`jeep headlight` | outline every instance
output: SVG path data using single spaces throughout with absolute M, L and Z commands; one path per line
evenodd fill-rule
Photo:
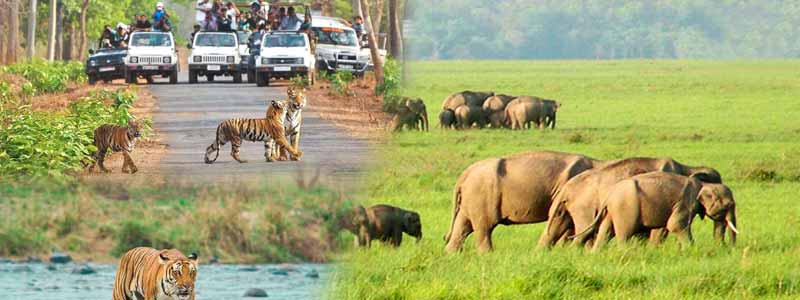
M 269 58 L 263 57 L 265 58 L 261 58 L 261 63 L 262 65 L 266 65 L 269 64 Z
M 233 56 L 227 56 L 226 58 L 226 62 L 229 63 L 234 63 L 235 61 L 235 57 Z
M 332 53 L 321 53 L 322 58 L 328 60 L 333 60 L 334 58 L 334 54 Z
M 131 63 L 138 63 L 138 57 L 134 56 L 132 56 L 129 58 L 130 62 Z
M 298 58 L 297 60 L 297 64 L 304 64 L 304 58 Z
M 193 62 L 198 63 L 202 62 L 202 57 L 200 56 L 193 56 Z
M 163 57 L 163 60 L 162 60 L 164 64 L 171 64 L 172 62 L 172 61 L 171 57 Z
M 89 65 L 93 67 L 97 65 L 97 61 L 95 60 L 90 60 L 89 63 Z

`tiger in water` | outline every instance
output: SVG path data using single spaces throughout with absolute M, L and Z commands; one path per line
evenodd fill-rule
M 302 110 L 306 105 L 307 100 L 305 93 L 305 89 L 298 89 L 294 87 L 290 87 L 287 91 L 288 98 L 286 101 L 288 104 L 288 108 L 284 123 L 285 133 L 287 139 L 295 149 L 299 149 L 300 133 L 302 122 Z M 274 156 L 278 157 L 278 160 L 287 160 L 287 149 L 281 146 L 275 146 L 273 151 L 275 151 Z M 290 155 L 291 160 L 299 160 L 298 156 Z
M 110 172 L 104 165 L 104 159 L 109 149 L 115 152 L 123 152 L 124 158 L 122 172 L 133 174 L 139 171 L 130 155 L 134 148 L 136 142 L 141 135 L 138 124 L 134 119 L 129 119 L 127 126 L 123 126 L 108 124 L 100 125 L 94 132 L 93 143 L 97 150 L 91 155 L 94 159 L 88 171 L 93 171 L 95 165 L 99 165 L 102 172 Z
M 218 125 L 216 132 L 216 139 L 206 150 L 204 161 L 208 164 L 215 162 L 219 155 L 220 147 L 224 145 L 228 142 L 231 142 L 231 156 L 240 163 L 248 162 L 240 158 L 239 154 L 242 140 L 251 141 L 263 141 L 265 148 L 265 157 L 267 162 L 276 161 L 275 152 L 272 148 L 276 144 L 288 150 L 290 154 L 298 158 L 302 156 L 302 151 L 291 145 L 286 138 L 284 125 L 284 121 L 287 111 L 287 104 L 282 101 L 271 101 L 270 107 L 267 109 L 266 118 L 260 119 L 250 119 L 238 118 L 225 120 Z M 212 160 L 211 155 L 216 153 Z
M 126 252 L 121 259 L 115 277 L 112 296 L 113 300 L 195 300 L 195 283 L 198 269 L 197 254 L 193 253 L 185 257 L 180 251 L 172 249 L 166 250 L 159 250 L 147 247 L 137 247 Z

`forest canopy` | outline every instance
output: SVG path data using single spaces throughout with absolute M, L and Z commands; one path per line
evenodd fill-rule
M 445 0 L 426 2 L 418 0 L 414 13 L 414 30 L 409 39 L 411 57 L 419 59 L 621 59 L 644 58 L 684 59 L 779 58 L 792 58 L 800 56 L 800 2 L 788 0 L 737 1 L 731 0 L 656 0 L 650 1 L 628 0 Z

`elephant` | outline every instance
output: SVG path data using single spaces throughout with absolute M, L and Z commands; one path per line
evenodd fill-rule
M 448 109 L 455 110 L 459 106 L 463 105 L 467 105 L 481 107 L 486 100 L 490 97 L 496 94 L 493 92 L 482 92 L 464 91 L 462 92 L 456 93 L 449 96 L 444 100 L 442 105 L 442 109 Z
M 449 109 L 444 109 L 439 115 L 440 128 L 444 129 L 447 128 L 455 128 L 456 122 L 456 118 L 455 113 L 454 111 Z
M 551 246 L 568 233 L 581 232 L 586 229 L 595 217 L 599 209 L 600 203 L 606 196 L 610 188 L 618 182 L 640 174 L 657 171 L 667 172 L 687 176 L 693 176 L 704 182 L 715 183 L 721 183 L 722 179 L 718 171 L 708 167 L 695 167 L 684 165 L 670 158 L 657 158 L 636 157 L 608 162 L 605 166 L 585 172 L 571 179 L 560 189 L 554 199 L 548 215 L 548 223 L 540 238 L 539 243 L 539 248 Z M 593 234 L 587 234 L 573 240 L 573 244 L 578 245 L 585 243 L 593 238 Z
M 396 247 L 401 245 L 403 233 L 415 237 L 418 243 L 422 238 L 422 233 L 421 220 L 419 214 L 415 212 L 388 205 L 379 204 L 365 208 L 362 206 L 357 206 L 352 214 L 352 223 L 348 229 L 357 236 L 356 243 L 359 247 L 371 247 L 371 240 L 379 240 L 390 245 Z
M 534 123 L 539 128 L 546 116 L 541 99 L 524 96 L 523 97 L 519 97 L 509 102 L 504 111 L 506 123 L 511 129 L 521 129 L 530 128 L 531 123 Z
M 426 106 L 421 98 L 413 99 L 406 98 L 405 102 L 405 106 L 409 108 L 410 110 L 418 115 L 418 129 L 420 130 L 429 131 L 429 121 Z
M 573 177 L 595 167 L 602 166 L 604 162 L 577 154 L 547 151 L 521 153 L 504 157 L 487 159 L 473 163 L 460 175 L 454 188 L 452 219 L 449 231 L 444 238 L 447 252 L 456 252 L 461 250 L 464 241 L 472 232 L 476 232 L 476 242 L 478 251 L 485 252 L 493 250 L 491 234 L 498 224 L 507 225 L 536 223 L 547 221 L 548 212 L 556 192 Z
M 730 228 L 731 243 L 735 244 L 737 232 L 736 225 L 735 202 L 731 190 L 723 184 L 711 183 L 704 183 L 696 178 L 664 172 L 650 172 L 632 177 L 621 181 L 612 186 L 600 209 L 600 212 L 590 226 L 579 235 L 597 230 L 593 251 L 596 251 L 604 246 L 611 237 L 612 231 L 619 244 L 624 244 L 636 231 L 660 229 L 677 236 L 682 243 L 688 244 L 693 241 L 691 227 L 695 214 L 702 218 L 706 215 L 715 222 L 715 238 L 724 244 L 724 235 L 726 228 Z
M 488 120 L 492 128 L 500 128 L 505 126 L 505 109 L 508 103 L 516 97 L 512 96 L 504 95 L 495 95 L 490 97 L 484 102 L 482 107 L 485 113 L 487 114 Z
M 404 127 L 411 130 L 419 129 L 420 116 L 415 112 L 408 107 L 404 105 L 398 105 L 391 111 L 395 114 L 391 122 L 391 127 L 394 132 L 401 131 Z
M 554 100 L 543 99 L 542 102 L 543 113 L 544 117 L 543 124 L 543 128 L 551 127 L 551 129 L 555 129 L 556 121 L 556 116 L 558 109 L 563 105 L 559 102 Z
M 456 118 L 456 127 L 460 129 L 468 129 L 477 123 L 478 127 L 481 128 L 485 127 L 487 121 L 486 116 L 482 108 L 478 106 L 462 105 L 458 107 L 454 111 Z

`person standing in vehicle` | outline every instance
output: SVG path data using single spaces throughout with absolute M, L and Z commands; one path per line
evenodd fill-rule
M 217 28 L 218 31 L 224 32 L 228 32 L 233 31 L 232 23 L 233 25 L 233 23 L 228 13 L 228 9 L 225 7 L 223 7 L 220 14 L 218 21 Z
M 294 7 L 289 7 L 288 12 L 286 16 L 282 18 L 280 25 L 280 30 L 284 30 L 295 31 L 299 29 L 301 24 L 300 20 L 296 15 Z
M 207 24 L 206 19 L 207 13 L 211 11 L 212 5 L 209 1 L 210 0 L 198 0 L 196 6 L 195 5 L 196 15 L 196 24 L 201 26 L 202 28 L 206 28 Z
M 193 45 L 196 34 L 201 31 L 201 27 L 199 24 L 195 24 L 193 27 L 193 32 L 191 33 L 189 45 Z
M 363 18 L 360 16 L 355 16 L 354 19 L 354 23 L 352 24 L 352 28 L 355 32 L 359 41 L 360 41 L 365 31 L 364 32 Z
M 134 28 L 135 31 L 150 31 L 153 26 L 148 20 L 146 16 L 147 15 L 141 14 L 136 16 L 136 20 Z
M 231 21 L 230 30 L 234 31 L 238 30 L 238 23 L 237 18 L 240 14 L 239 10 L 238 9 L 235 4 L 231 1 L 229 1 L 226 5 L 227 11 L 225 14 L 227 18 Z

